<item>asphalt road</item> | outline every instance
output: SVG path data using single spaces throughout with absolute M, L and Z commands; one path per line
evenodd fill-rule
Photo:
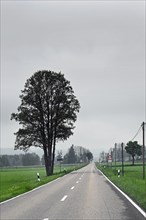
M 0 210 L 1 220 L 7 219 L 16 220 L 66 220 L 81 220 L 83 219 L 88 220 L 92 219 L 103 220 L 144 220 L 144 218 L 138 210 L 119 192 L 107 181 L 105 177 L 100 174 L 96 169 L 94 164 L 91 164 L 79 170 L 69 174 L 55 181 L 29 193 L 23 195 L 17 198 L 2 204 L 1 205 Z

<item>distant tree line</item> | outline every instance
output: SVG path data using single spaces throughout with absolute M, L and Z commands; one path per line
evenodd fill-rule
M 40 165 L 41 163 L 40 157 L 35 153 L 25 153 L 27 154 L 11 155 L 1 155 L 0 158 L 0 167 L 15 166 L 27 166 L 36 165 Z
M 135 159 L 141 159 L 142 151 L 142 146 L 138 144 L 138 142 L 137 141 L 131 142 L 133 141 L 129 141 L 125 146 L 123 150 L 123 155 L 124 161 L 132 161 L 133 166 L 134 165 Z M 111 148 L 110 147 L 109 152 L 104 152 L 103 150 L 100 154 L 99 158 L 100 162 L 108 162 L 109 154 L 111 157 L 113 162 L 114 161 L 116 160 L 118 162 L 122 161 L 122 151 L 121 144 L 117 144 L 116 148 Z
M 87 149 L 83 147 L 77 146 L 72 145 L 68 150 L 68 152 L 64 155 L 63 159 L 63 163 L 66 164 L 81 163 L 85 163 L 90 162 L 93 158 L 93 154 Z M 60 154 L 58 154 L 58 157 L 60 157 Z
M 0 167 L 26 166 L 41 165 L 45 165 L 44 154 L 41 159 L 36 153 L 24 153 L 26 154 L 12 155 L 1 155 L 0 158 Z M 89 150 L 85 148 L 80 146 L 76 146 L 72 145 L 68 150 L 68 151 L 63 157 L 62 152 L 63 151 L 58 151 L 58 153 L 56 157 L 55 162 L 59 161 L 61 159 L 64 164 L 84 163 L 91 162 L 89 161 L 93 160 L 93 155 Z

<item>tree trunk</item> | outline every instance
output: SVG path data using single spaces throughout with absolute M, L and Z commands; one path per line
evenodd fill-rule
M 53 142 L 53 153 L 52 158 L 53 156 L 52 161 L 52 174 L 54 170 L 54 165 L 55 155 L 56 141 L 56 132 L 57 126 L 57 122 L 55 119 L 54 129 Z M 56 118 L 57 118 L 57 114 L 58 110 L 57 110 L 56 114 Z M 58 109 L 59 109 L 59 103 L 58 105 Z
M 55 152 L 56 141 L 56 137 L 54 137 L 53 149 L 53 153 L 52 158 L 53 156 L 52 161 L 52 173 L 53 175 L 54 166 Z
M 48 176 L 52 174 L 52 169 L 51 158 L 51 154 L 49 155 L 48 156 L 47 151 L 48 150 L 44 149 L 44 158 L 45 162 L 46 174 Z
M 50 168 L 50 164 L 49 160 L 50 160 L 48 156 L 45 157 L 44 155 L 45 164 L 46 172 L 46 173 L 47 176 L 51 175 Z
M 134 167 L 134 156 L 132 156 L 132 164 Z

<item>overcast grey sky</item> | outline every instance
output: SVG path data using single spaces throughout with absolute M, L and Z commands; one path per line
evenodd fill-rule
M 128 142 L 134 136 L 141 124 L 145 119 L 145 12 L 145 1 L 105 1 L 1 1 L 1 108 L 1 148 L 14 148 L 15 137 L 13 133 L 17 131 L 19 127 L 15 121 L 10 121 L 11 112 L 16 112 L 20 101 L 19 96 L 27 79 L 36 71 L 45 69 L 64 73 L 66 79 L 70 81 L 74 91 L 81 105 L 81 109 L 75 126 L 74 135 L 64 142 L 57 143 L 57 149 L 67 150 L 72 144 L 89 148 L 96 156 L 103 150 L 107 151 L 110 147 L 114 147 L 115 142 Z M 138 140 L 141 140 L 141 136 L 137 136 Z

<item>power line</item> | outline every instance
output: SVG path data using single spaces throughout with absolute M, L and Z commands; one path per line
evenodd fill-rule
M 135 135 L 131 140 L 132 142 L 140 132 L 141 128 L 142 128 L 142 124 L 141 123 L 140 127 Z

